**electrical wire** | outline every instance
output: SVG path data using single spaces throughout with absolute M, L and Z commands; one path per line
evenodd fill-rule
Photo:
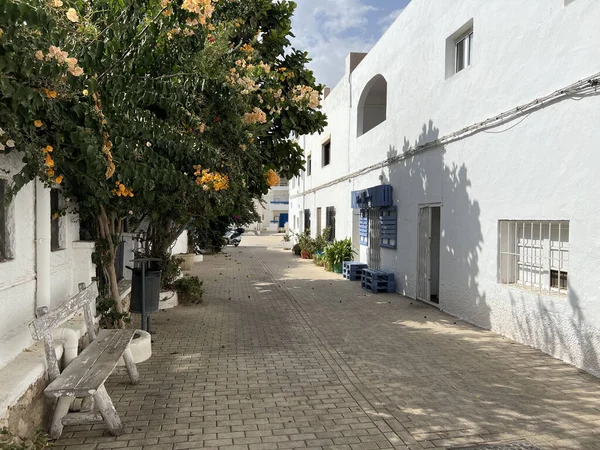
M 383 168 L 396 163 L 420 153 L 428 149 L 448 144 L 483 131 L 494 134 L 503 133 L 517 126 L 534 112 L 552 103 L 566 98 L 576 100 L 595 93 L 600 85 L 600 71 L 591 76 L 544 96 L 496 115 L 485 120 L 468 126 L 439 138 L 414 147 L 398 155 L 379 162 L 349 174 L 290 197 L 292 199 L 310 194 L 343 182 Z M 511 121 L 525 114 L 522 120 L 505 130 L 493 132 L 487 130 Z

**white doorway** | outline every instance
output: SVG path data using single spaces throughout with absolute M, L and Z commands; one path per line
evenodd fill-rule
M 440 255 L 441 235 L 441 206 L 438 204 L 421 206 L 419 211 L 418 232 L 417 278 L 417 288 L 416 295 L 417 299 L 439 306 Z

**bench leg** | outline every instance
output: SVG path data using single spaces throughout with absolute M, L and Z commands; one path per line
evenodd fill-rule
M 106 390 L 106 388 L 102 384 L 93 396 L 96 404 L 101 413 L 104 420 L 108 427 L 111 434 L 115 436 L 122 434 L 122 423 L 109 395 Z
M 82 399 L 81 408 L 81 412 L 90 412 L 93 410 L 94 402 L 93 397 L 91 396 L 87 396 Z
M 132 384 L 138 384 L 139 380 L 139 374 L 132 355 L 130 347 L 128 347 L 125 351 L 123 355 L 124 361 Z
M 63 429 L 63 423 L 62 421 L 69 411 L 70 406 L 73 399 L 72 397 L 65 396 L 63 397 L 59 397 L 58 401 L 56 405 L 52 421 L 49 432 L 51 439 L 57 439 L 61 436 Z

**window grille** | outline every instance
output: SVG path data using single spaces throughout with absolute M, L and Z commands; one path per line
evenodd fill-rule
M 311 176 L 312 170 L 312 158 L 310 154 L 307 158 L 307 176 Z
M 304 212 L 304 230 L 305 232 L 309 232 L 311 228 L 311 213 L 310 209 L 305 209 Z
M 534 291 L 552 294 L 565 295 L 568 287 L 569 257 L 569 221 L 499 221 L 499 270 L 498 277 L 500 283 L 514 285 Z
M 55 217 L 54 214 L 59 212 L 60 206 L 60 200 L 59 196 L 60 194 L 58 189 L 51 189 L 50 193 L 51 211 L 52 216 L 50 220 L 51 220 L 51 251 L 56 251 L 61 249 L 60 240 L 60 217 Z
M 331 231 L 330 236 L 330 241 L 334 241 L 335 239 L 335 230 L 336 216 L 336 212 L 335 207 L 327 207 L 326 210 L 326 225 L 330 230 Z
M 359 220 L 359 239 L 360 245 L 368 246 L 368 231 L 369 225 L 368 214 L 368 210 L 361 210 Z

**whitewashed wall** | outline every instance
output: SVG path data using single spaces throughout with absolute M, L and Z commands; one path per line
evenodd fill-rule
M 600 183 L 596 176 L 600 168 L 597 125 L 600 119 L 600 96 L 562 100 L 496 129 L 476 134 L 441 148 L 434 148 L 390 166 L 355 177 L 304 195 L 300 194 L 398 154 L 417 144 L 428 142 L 572 84 L 600 71 L 600 32 L 596 24 L 600 15 L 600 1 L 576 0 L 565 6 L 564 0 L 485 2 L 474 0 L 414 0 L 351 75 L 347 73 L 323 104 L 330 124 L 323 134 L 301 138 L 306 154 L 312 154 L 312 176 L 303 175 L 300 186 L 291 191 L 290 218 L 304 210 L 336 206 L 336 237 L 352 237 L 351 191 L 391 183 L 398 212 L 398 250 L 381 249 L 382 267 L 395 272 L 399 292 L 414 298 L 417 261 L 417 228 L 419 204 L 441 202 L 440 308 L 449 313 L 537 348 L 600 376 L 600 302 L 597 285 L 600 277 L 599 236 Z M 497 283 L 498 245 L 498 221 L 503 219 L 522 220 L 570 220 L 570 252 L 568 298 L 538 294 Z M 357 139 L 357 104 L 365 85 L 379 73 L 388 81 L 387 121 Z M 446 79 L 446 39 L 472 19 L 474 43 L 472 66 Z M 320 168 L 322 142 L 331 136 L 332 165 Z M 361 259 L 366 260 L 366 247 L 361 247 Z
M 13 258 L 0 263 L 0 367 L 4 366 L 12 359 L 33 343 L 29 330 L 28 325 L 34 318 L 36 306 L 35 221 L 35 183 L 29 183 L 17 195 L 10 206 L 8 223 L 10 232 L 9 236 L 11 251 Z M 83 282 L 89 284 L 96 271 L 91 260 L 94 244 L 87 242 L 79 242 L 79 225 L 76 214 L 70 213 L 61 219 L 61 235 L 65 248 L 51 253 L 51 307 L 54 308 L 78 292 L 78 283 Z M 19 154 L 0 155 L 0 167 L 13 173 L 21 167 Z M 0 171 L 0 176 L 9 177 L 6 173 Z

